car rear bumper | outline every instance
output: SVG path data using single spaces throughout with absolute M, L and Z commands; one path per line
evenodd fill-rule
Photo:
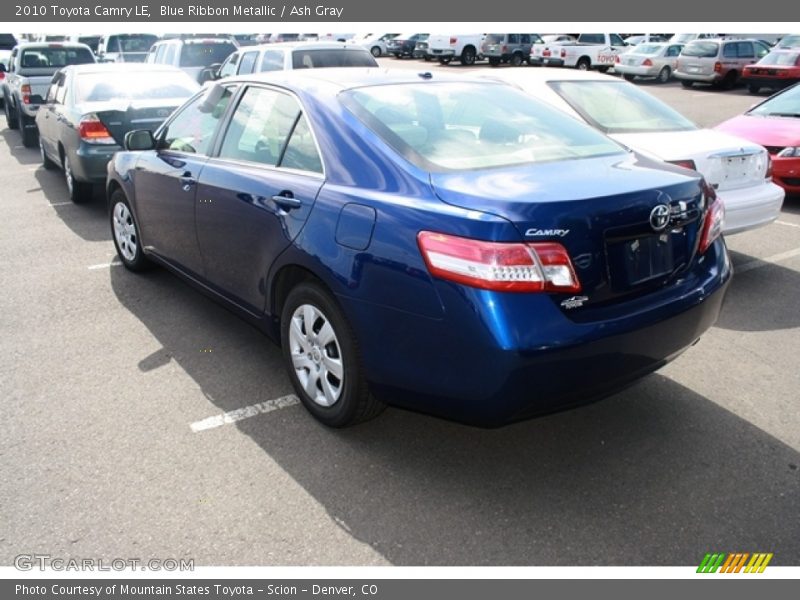
M 648 67 L 644 66 L 625 65 L 621 63 L 614 64 L 614 71 L 620 74 L 626 74 L 644 77 L 656 77 L 660 70 L 657 66 Z
M 544 66 L 559 67 L 563 67 L 565 63 L 564 59 L 560 58 L 546 57 L 542 57 L 542 63 Z
M 777 219 L 780 214 L 785 194 L 784 190 L 779 186 L 766 180 L 764 183 L 737 189 L 718 191 L 718 195 L 722 198 L 725 208 L 725 223 L 723 231 L 726 234 L 732 234 L 766 225 Z
M 81 144 L 70 163 L 75 179 L 79 181 L 95 183 L 101 183 L 106 181 L 107 173 L 107 165 L 115 153 L 121 150 L 121 147 L 117 145 L 103 145 Z
M 444 319 L 431 319 L 370 304 L 341 299 L 363 348 L 365 370 L 375 393 L 392 404 L 479 426 L 498 426 L 535 415 L 556 411 L 606 396 L 666 364 L 694 343 L 717 319 L 732 271 L 723 240 L 719 239 L 707 253 L 702 262 L 674 288 L 661 290 L 658 302 L 648 302 L 638 310 L 625 308 L 614 318 L 583 322 L 569 318 L 553 299 L 546 295 L 500 294 L 471 289 L 444 282 L 435 282 L 446 310 Z
M 694 73 L 690 73 L 678 70 L 674 71 L 674 77 L 680 80 L 692 81 L 711 84 L 722 80 L 722 74 L 714 72 L 710 74 Z
M 781 78 L 756 75 L 750 75 L 741 77 L 743 82 L 749 85 L 757 85 L 763 87 L 774 89 L 781 89 L 792 85 L 800 81 L 800 78 L 796 77 L 790 78 Z
M 787 193 L 800 194 L 800 157 L 785 158 L 777 157 L 773 157 L 773 181 L 784 189 Z

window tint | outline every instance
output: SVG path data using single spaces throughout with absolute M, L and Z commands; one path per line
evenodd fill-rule
M 202 94 L 193 100 L 179 112 L 169 124 L 166 130 L 163 146 L 171 150 L 189 153 L 208 154 L 212 137 L 219 121 L 224 112 L 235 88 L 227 86 L 219 100 L 209 109 L 204 102 L 207 94 Z
M 625 45 L 623 40 L 619 36 L 615 34 L 611 34 L 610 37 L 610 41 L 611 45 L 620 46 L 621 46 Z
M 681 53 L 682 56 L 712 58 L 717 56 L 719 45 L 714 42 L 704 42 L 691 42 L 684 47 Z
M 66 77 L 62 74 L 59 78 L 58 84 L 55 95 L 55 101 L 60 104 L 64 104 L 65 102 L 67 92 L 66 81 Z
M 322 174 L 323 170 L 321 160 L 305 116 L 301 114 L 288 143 L 282 159 L 279 166 L 294 169 L 313 172 Z
M 603 34 L 584 34 L 580 36 L 580 42 L 586 44 L 604 44 L 604 38 Z
M 737 45 L 733 43 L 723 45 L 723 57 L 730 58 L 734 58 L 738 57 Z
M 243 55 L 239 68 L 238 73 L 241 74 L 248 74 L 253 73 L 256 63 L 258 56 L 257 50 L 252 52 L 248 52 Z
M 527 44 L 531 43 L 531 39 L 529 34 L 522 34 L 521 37 L 521 43 L 526 44 Z
M 738 58 L 754 58 L 755 55 L 752 42 L 738 42 L 737 46 Z
M 263 53 L 260 69 L 259 70 L 263 72 L 268 71 L 284 70 L 284 55 L 283 51 L 275 50 L 268 50 Z
M 518 44 L 520 40 L 520 38 L 519 34 L 509 34 L 508 39 L 508 43 L 511 44 Z
M 54 82 L 49 86 L 46 98 L 46 103 L 51 103 L 56 102 L 56 94 L 58 87 L 58 82 Z
M 672 46 L 671 46 L 667 49 L 666 56 L 671 57 L 675 57 L 679 55 L 681 51 L 681 47 L 676 45 Z
M 216 63 L 221 63 L 237 48 L 231 43 L 225 42 L 184 43 L 180 58 L 180 67 L 207 67 Z
M 174 64 L 175 60 L 176 48 L 174 45 L 169 45 L 165 54 L 164 59 L 164 63 L 170 65 Z
M 755 53 L 757 58 L 761 58 L 765 56 L 770 53 L 770 48 L 763 44 L 759 43 L 755 43 Z
M 167 46 L 170 44 L 164 44 L 157 48 L 155 56 L 154 62 L 159 64 L 164 62 L 164 58 L 166 53 Z
M 21 69 L 38 68 L 59 68 L 70 65 L 94 63 L 94 57 L 88 48 L 37 47 L 22 50 L 20 62 Z

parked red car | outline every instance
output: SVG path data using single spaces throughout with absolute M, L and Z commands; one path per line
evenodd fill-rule
M 772 159 L 774 182 L 784 188 L 788 194 L 800 194 L 800 83 L 772 96 L 743 114 L 720 124 L 716 129 L 743 137 L 766 147 Z
M 762 88 L 781 89 L 800 81 L 800 48 L 789 50 L 774 50 L 754 64 L 746 66 L 743 71 L 742 78 L 748 86 L 750 93 L 756 93 Z

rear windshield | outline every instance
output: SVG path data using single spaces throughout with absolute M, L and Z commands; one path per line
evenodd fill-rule
M 105 102 L 115 100 L 185 99 L 196 93 L 200 86 L 183 72 L 165 71 L 126 71 L 118 73 L 107 72 L 81 73 L 76 78 L 76 102 Z
M 693 41 L 684 47 L 681 53 L 682 56 L 699 57 L 711 58 L 717 56 L 719 44 L 713 42 L 701 41 Z
M 120 34 L 110 36 L 107 44 L 105 48 L 106 52 L 120 52 L 124 53 L 131 52 L 144 53 L 148 52 L 151 46 L 158 40 L 157 36 L 150 34 Z
M 21 54 L 20 61 L 20 66 L 21 70 L 28 69 L 48 69 L 53 70 L 70 65 L 94 63 L 95 61 L 94 56 L 89 48 L 81 47 L 76 48 L 52 47 L 35 47 L 37 48 L 24 49 Z
M 799 66 L 800 52 L 773 52 L 763 57 L 758 63 L 760 65 L 795 66 Z
M 222 63 L 236 48 L 232 43 L 226 42 L 204 42 L 200 43 L 189 43 L 185 44 L 181 53 L 180 66 L 185 67 L 207 67 L 216 63 Z
M 566 81 L 551 81 L 550 86 L 590 123 L 601 131 L 611 134 L 620 133 L 682 131 L 697 129 L 695 125 L 676 111 L 650 94 L 633 85 L 620 81 Z
M 747 114 L 763 116 L 780 116 L 800 118 L 800 86 L 796 85 L 783 92 L 776 94 L 761 104 L 750 110 Z
M 378 63 L 368 50 L 360 48 L 354 49 L 296 50 L 292 53 L 293 69 L 329 67 L 377 67 Z
M 800 47 L 800 35 L 788 35 L 783 38 L 780 41 L 776 46 L 776 48 L 787 48 Z
M 421 168 L 433 171 L 478 169 L 600 156 L 624 152 L 620 146 L 579 121 L 543 104 L 512 87 L 491 83 L 415 83 L 375 86 L 345 91 L 339 96 L 345 106 L 396 152 Z
M 657 44 L 648 44 L 644 43 L 636 46 L 633 51 L 635 54 L 650 55 L 656 55 L 662 50 L 664 46 Z
M 491 44 L 496 44 L 503 43 L 506 34 L 487 34 L 485 38 L 484 43 Z

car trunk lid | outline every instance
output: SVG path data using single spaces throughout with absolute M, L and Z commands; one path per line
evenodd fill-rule
M 119 145 L 123 145 L 125 133 L 138 129 L 148 129 L 154 132 L 160 125 L 185 99 L 175 99 L 142 100 L 130 101 L 86 102 L 79 105 L 78 110 L 85 115 L 95 114 Z
M 643 295 L 678 277 L 694 259 L 701 231 L 704 202 L 697 175 L 690 171 L 660 165 L 648 159 L 617 155 L 576 161 L 543 163 L 518 167 L 468 172 L 432 173 L 430 182 L 439 198 L 448 204 L 498 215 L 512 222 L 526 243 L 556 242 L 566 247 L 582 287 L 580 304 L 600 306 Z M 657 209 L 660 216 L 654 227 L 654 213 Z M 575 306 L 561 305 L 566 310 Z

